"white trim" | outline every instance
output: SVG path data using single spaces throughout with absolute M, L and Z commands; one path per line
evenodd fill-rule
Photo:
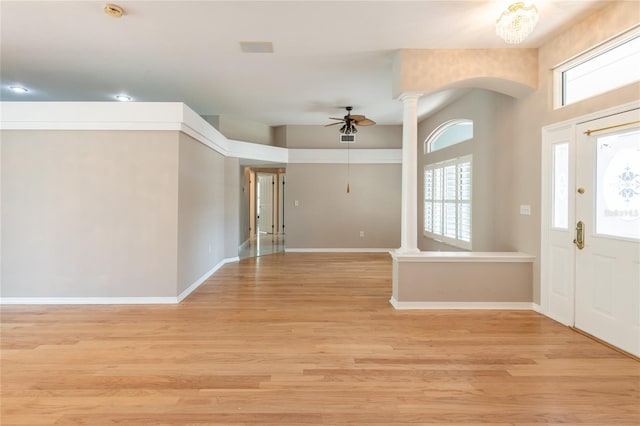
M 290 153 L 288 149 L 280 147 L 241 141 L 235 140 L 227 140 L 227 146 L 228 152 L 227 156 L 244 159 L 275 162 L 278 163 L 288 163 Z
M 288 149 L 288 163 L 310 164 L 401 164 L 402 160 L 402 149 L 350 149 L 348 157 L 346 149 Z
M 608 108 L 573 118 L 543 126 L 541 130 L 552 130 L 559 128 L 576 125 L 595 120 L 608 116 L 626 112 L 640 108 L 640 100 L 636 100 L 620 105 Z
M 181 131 L 224 156 L 272 162 L 284 163 L 288 162 L 288 150 L 284 148 L 247 142 L 230 140 L 186 105 L 178 102 L 0 102 L 0 130 L 94 130 Z
M 204 274 L 197 280 L 181 293 L 178 295 L 176 303 L 180 303 L 208 279 L 219 269 L 225 264 L 227 263 L 239 261 L 239 257 L 235 257 L 233 258 L 228 258 L 221 261 L 210 270 Z
M 251 238 L 247 238 L 239 247 L 239 251 L 241 251 L 251 242 Z
M 382 248 L 285 248 L 285 252 L 289 252 L 293 253 L 296 252 L 307 253 L 320 252 L 339 253 L 343 252 L 348 253 L 388 253 L 396 249 Z
M 241 159 L 262 161 L 285 164 L 289 163 L 376 164 L 400 164 L 402 160 L 402 149 L 351 149 L 348 160 L 345 149 L 293 149 L 228 139 L 204 119 L 183 103 L 176 102 L 0 102 L 0 130 L 96 130 L 175 131 L 184 133 L 226 157 L 236 157 Z
M 0 304 L 40 305 L 55 304 L 159 304 L 178 304 L 205 282 L 219 269 L 225 264 L 240 261 L 238 256 L 224 259 L 203 275 L 179 295 L 176 297 L 10 297 L 0 298 Z
M 173 304 L 177 303 L 177 297 L 8 297 L 6 298 L 0 298 L 0 304 L 40 305 L 58 304 L 62 305 L 69 304 L 155 304 Z
M 534 304 L 530 302 L 401 302 L 392 297 L 389 302 L 396 310 L 534 310 Z
M 395 251 L 390 253 L 395 261 L 402 262 L 433 263 L 527 263 L 531 263 L 535 260 L 535 256 L 519 252 L 443 252 L 427 251 L 407 254 Z
M 175 102 L 131 102 L 127 103 L 107 102 L 1 102 L 0 129 L 17 130 L 136 130 L 144 129 L 153 130 L 179 130 L 180 123 L 183 122 L 183 104 Z

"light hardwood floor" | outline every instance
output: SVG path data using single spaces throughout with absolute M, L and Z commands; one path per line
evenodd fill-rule
M 226 265 L 180 305 L 130 306 L 2 306 L 1 425 L 143 425 L 312 425 L 491 424 L 495 425 L 540 424 L 640 425 L 640 363 L 618 353 L 532 311 L 395 311 L 389 304 L 392 262 L 387 254 L 318 254 L 280 253 Z

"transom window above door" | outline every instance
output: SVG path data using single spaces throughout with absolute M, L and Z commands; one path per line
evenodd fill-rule
M 554 69 L 554 107 L 559 108 L 640 80 L 640 25 L 632 30 L 586 52 Z

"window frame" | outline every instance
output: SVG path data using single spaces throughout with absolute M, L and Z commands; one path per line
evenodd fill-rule
M 607 90 L 593 94 L 585 98 L 569 103 L 565 103 L 566 85 L 565 73 L 573 68 L 596 58 L 636 38 L 640 38 L 640 24 L 633 28 L 615 36 L 610 39 L 591 48 L 553 67 L 553 103 L 554 109 L 559 109 L 591 98 L 611 91 L 628 84 L 632 84 L 640 80 L 631 83 L 627 83 L 617 86 L 612 86 Z
M 456 145 L 467 141 L 473 139 L 474 121 L 469 119 L 454 119 L 443 123 L 433 130 L 425 140 L 424 145 L 424 154 L 427 154 L 451 147 Z M 472 134 L 471 138 L 461 140 L 453 144 L 446 147 L 434 150 L 431 149 L 433 142 L 437 141 L 442 134 L 446 132 L 449 128 L 460 124 L 470 124 L 472 127 Z
M 435 163 L 425 164 L 423 171 L 423 235 L 436 241 L 467 250 L 472 250 L 473 236 L 473 158 L 472 154 L 462 156 Z M 446 191 L 446 186 L 443 182 L 441 189 L 441 196 L 438 200 L 435 195 L 435 186 L 432 190 L 431 198 L 427 199 L 427 191 L 426 178 L 428 170 L 442 170 L 443 179 L 444 181 L 444 169 L 453 165 L 456 167 L 456 194 L 454 199 L 446 199 L 444 194 Z M 433 232 L 434 227 L 433 216 L 434 208 L 431 209 L 432 213 L 431 232 L 427 228 L 426 216 L 427 208 L 427 203 L 431 203 L 435 207 L 436 203 L 440 204 L 441 218 L 440 228 L 442 233 Z M 452 203 L 456 206 L 456 237 L 454 238 L 445 235 L 446 221 L 445 206 Z M 469 162 L 469 195 L 468 200 L 462 199 L 460 194 L 462 190 L 459 180 L 458 166 Z M 469 223 L 469 242 L 460 238 L 461 215 L 461 211 L 458 206 L 464 204 L 468 205 Z

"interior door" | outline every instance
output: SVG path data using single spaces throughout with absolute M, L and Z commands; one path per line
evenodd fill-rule
M 634 355 L 640 356 L 640 109 L 577 125 L 575 200 L 575 219 L 576 223 L 575 240 L 575 327 Z
M 273 213 L 274 203 L 274 176 L 270 174 L 257 173 L 257 189 L 256 193 L 257 201 L 257 207 L 256 218 L 258 234 L 273 233 L 274 229 L 274 217 Z

